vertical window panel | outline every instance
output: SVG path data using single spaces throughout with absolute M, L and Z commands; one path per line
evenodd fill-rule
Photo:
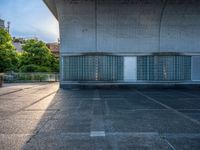
M 174 81 L 187 80 L 191 80 L 191 57 L 189 56 L 142 56 L 137 58 L 137 63 L 138 73 L 137 71 L 138 80 L 158 81 Z
M 112 81 L 123 80 L 123 62 L 124 60 L 122 56 L 65 56 L 67 57 L 63 57 L 64 61 L 63 71 L 64 77 L 64 81 Z

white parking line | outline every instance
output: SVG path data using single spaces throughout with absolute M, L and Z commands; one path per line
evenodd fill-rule
M 137 93 L 141 95 L 154 102 L 161 105 L 162 106 L 176 113 L 177 114 L 178 114 L 183 117 L 190 120 L 191 121 L 199 125 L 200 125 L 200 122 L 199 121 L 192 118 L 184 114 L 169 106 L 160 102 L 153 98 L 149 96 L 144 94 L 141 92 L 137 90 L 136 91 Z
M 91 131 L 90 134 L 91 137 L 105 137 L 105 131 Z
M 172 150 L 176 150 L 176 149 L 166 138 L 165 140 L 168 145 L 169 145 Z

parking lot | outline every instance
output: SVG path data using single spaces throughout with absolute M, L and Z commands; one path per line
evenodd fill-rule
M 6 85 L 0 89 L 0 150 L 21 149 L 45 149 L 49 150 L 53 149 L 82 150 L 147 150 L 200 150 L 200 88 L 188 89 L 172 89 L 168 88 L 152 89 L 81 89 L 64 90 L 60 89 L 58 83 L 41 83 L 39 84 L 18 84 Z

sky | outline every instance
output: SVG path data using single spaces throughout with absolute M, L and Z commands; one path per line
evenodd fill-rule
M 56 19 L 51 13 L 42 0 L 0 0 L 0 18 L 6 21 L 10 21 L 11 23 L 10 28 L 10 32 L 13 37 L 32 38 L 37 37 L 37 38 L 46 42 L 55 42 L 58 40 L 59 36 L 59 30 L 58 23 Z

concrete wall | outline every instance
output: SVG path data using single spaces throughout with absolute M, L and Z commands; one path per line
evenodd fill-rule
M 161 25 L 161 50 L 164 51 L 186 52 L 200 52 L 200 1 L 198 0 L 181 0 L 176 3 L 171 0 L 171 2 L 168 2 L 164 11 L 162 20 Z
M 95 28 L 96 30 L 95 23 L 95 15 L 94 2 L 88 1 L 84 1 L 81 3 L 77 2 L 79 3 L 72 2 L 68 0 L 65 2 L 61 0 L 57 2 L 58 13 L 60 26 L 61 46 L 61 53 L 64 52 L 84 52 L 82 51 L 89 52 L 96 51 L 96 44 L 95 32 L 96 34 Z
M 60 23 L 61 43 L 61 53 L 90 52 L 114 52 L 131 53 L 162 52 L 186 52 L 191 53 L 196 52 L 200 52 L 200 0 L 165 0 L 167 1 L 159 0 L 109 0 L 105 1 L 101 0 L 61 0 L 56 1 L 58 17 Z

